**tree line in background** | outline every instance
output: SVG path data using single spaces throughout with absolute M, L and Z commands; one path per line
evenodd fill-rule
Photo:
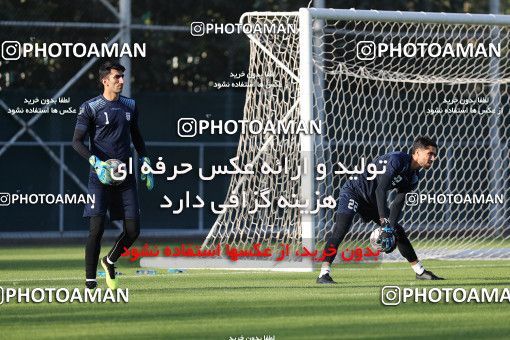
M 227 80 L 230 73 L 246 71 L 248 66 L 249 47 L 247 37 L 237 34 L 229 35 L 221 34 L 193 37 L 189 31 L 163 31 L 133 30 L 132 42 L 146 42 L 148 57 L 132 59 L 133 73 L 133 92 L 144 91 L 159 92 L 180 90 L 195 92 L 211 90 L 214 82 Z M 207 0 L 184 1 L 180 0 L 132 0 L 132 23 L 144 25 L 173 25 L 188 28 L 191 22 L 236 23 L 245 11 L 292 11 L 308 6 L 309 0 L 257 0 L 253 1 Z M 0 20 L 28 21 L 73 22 L 115 23 L 119 20 L 97 0 L 66 1 L 0 0 Z M 60 87 L 85 64 L 86 59 L 74 58 L 29 58 L 25 60 L 6 62 L 0 60 L 0 90 L 52 89 Z M 327 8 L 345 8 L 412 11 L 489 13 L 489 0 L 385 0 L 359 1 L 325 0 Z M 17 27 L 1 26 L 0 39 L 39 42 L 74 42 L 103 43 L 114 37 L 118 31 L 114 29 Z M 74 89 L 89 89 L 97 78 L 96 67 L 92 67 L 75 85 Z M 508 11 L 510 0 L 503 0 L 501 4 L 501 13 Z M 115 7 L 119 6 L 117 1 L 109 1 Z

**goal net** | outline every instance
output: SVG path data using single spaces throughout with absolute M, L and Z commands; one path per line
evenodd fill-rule
M 425 174 L 416 191 L 419 199 L 409 198 L 400 220 L 420 258 L 506 258 L 510 257 L 509 174 L 510 97 L 509 16 L 313 9 L 301 9 L 299 13 L 246 13 L 241 23 L 253 26 L 295 27 L 294 32 L 265 32 L 254 30 L 250 33 L 250 85 L 247 90 L 243 119 L 266 122 L 314 120 L 322 124 L 321 135 L 241 135 L 237 154 L 240 166 L 252 164 L 255 175 L 232 175 L 228 196 L 244 194 L 251 198 L 248 204 L 227 209 L 217 220 L 204 243 L 203 248 L 212 248 L 219 244 L 231 244 L 241 247 L 259 243 L 276 246 L 282 243 L 321 248 L 332 232 L 335 209 L 321 208 L 314 214 L 305 214 L 297 207 L 282 208 L 276 203 L 280 197 L 308 199 L 314 209 L 317 202 L 329 196 L 338 199 L 341 186 L 348 180 L 349 174 L 336 174 L 339 162 L 350 169 L 379 155 L 394 151 L 409 152 L 414 138 L 425 135 L 436 140 L 439 146 L 439 158 Z M 356 220 L 340 247 L 367 247 L 374 224 Z M 293 171 L 263 174 L 263 163 L 276 167 L 285 163 Z M 316 170 L 296 178 L 296 170 L 317 169 L 317 164 L 324 164 L 325 175 L 318 179 Z M 264 191 L 270 207 L 253 209 Z M 403 259 L 396 251 L 384 256 L 384 260 Z
M 509 84 L 510 78 L 508 17 L 458 14 L 437 14 L 360 11 L 349 19 L 350 11 L 312 10 L 313 22 L 312 56 L 313 92 L 313 117 L 326 122 L 323 137 L 315 140 L 315 163 L 324 163 L 329 171 L 327 177 L 317 184 L 322 194 L 338 197 L 339 188 L 347 178 L 331 173 L 337 161 L 352 167 L 359 163 L 361 157 L 370 158 L 395 150 L 408 151 L 414 138 L 418 136 L 430 136 L 439 143 L 439 158 L 421 181 L 416 191 L 421 199 L 407 202 L 401 221 L 421 258 L 498 258 L 510 256 L 509 178 Z M 317 216 L 315 235 L 317 242 L 327 238 L 332 228 L 333 213 L 329 211 Z M 365 243 L 373 226 L 357 222 L 346 239 L 355 243 Z M 400 256 L 396 251 L 388 258 L 397 260 Z

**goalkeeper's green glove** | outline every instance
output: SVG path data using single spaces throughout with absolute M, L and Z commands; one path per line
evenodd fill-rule
M 112 181 L 111 177 L 109 173 L 110 169 L 110 167 L 107 163 L 100 160 L 97 156 L 93 155 L 89 158 L 89 163 L 93 166 L 96 173 L 101 183 L 105 184 L 106 185 L 111 185 Z
M 146 182 L 146 186 L 148 190 L 152 190 L 154 186 L 154 177 L 152 172 L 150 172 L 147 174 L 145 174 L 141 172 L 141 180 Z M 141 166 L 143 167 L 144 164 L 147 164 L 150 168 L 151 163 L 149 158 L 147 157 L 143 157 L 139 159 Z

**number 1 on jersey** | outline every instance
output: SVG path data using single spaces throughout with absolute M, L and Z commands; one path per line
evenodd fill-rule
M 108 125 L 109 124 L 108 113 L 106 112 L 104 112 L 106 119 L 106 125 Z

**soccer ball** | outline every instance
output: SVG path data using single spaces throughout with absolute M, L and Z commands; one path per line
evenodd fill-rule
M 383 237 L 387 237 L 387 233 L 383 232 L 382 227 L 381 229 L 380 227 L 373 230 L 370 236 L 370 243 L 373 249 L 381 251 L 383 251 L 381 244 L 381 238 Z M 393 244 L 396 244 L 396 240 L 394 235 L 390 235 L 393 239 Z M 387 253 L 391 253 L 395 248 L 394 248 L 387 252 Z
M 110 168 L 107 175 L 111 180 L 111 185 L 115 186 L 119 185 L 123 182 L 125 178 L 121 180 L 115 179 L 112 176 L 112 172 L 117 177 L 121 177 L 119 176 L 124 175 L 119 172 L 119 167 L 122 163 L 123 164 L 120 160 L 114 159 L 110 159 L 105 162 L 109 165 Z M 127 169 L 124 170 L 127 171 Z

